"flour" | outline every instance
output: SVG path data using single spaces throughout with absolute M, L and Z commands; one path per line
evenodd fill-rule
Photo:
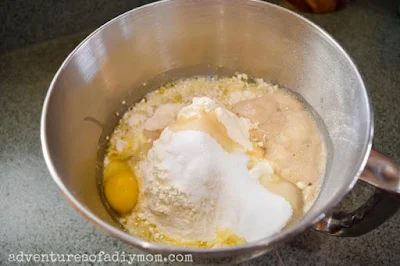
M 292 216 L 292 208 L 289 202 L 282 197 L 268 191 L 254 178 L 250 175 L 247 165 L 249 158 L 242 152 L 227 153 L 211 136 L 204 132 L 193 130 L 174 132 L 166 128 L 150 150 L 146 160 L 141 163 L 140 167 L 143 172 L 143 179 L 141 209 L 149 222 L 157 226 L 158 230 L 167 234 L 168 236 L 187 241 L 210 241 L 215 239 L 217 231 L 228 229 L 248 241 L 252 241 L 278 233 Z

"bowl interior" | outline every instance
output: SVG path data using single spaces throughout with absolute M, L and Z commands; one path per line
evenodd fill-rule
M 125 13 L 97 30 L 76 48 L 66 60 L 52 81 L 44 106 L 42 121 L 42 141 L 45 158 L 54 179 L 70 202 L 87 218 L 106 231 L 136 246 L 152 251 L 179 252 L 192 252 L 205 255 L 230 254 L 238 250 L 266 251 L 273 244 L 286 239 L 310 226 L 336 205 L 353 185 L 365 162 L 365 158 L 370 148 L 372 120 L 366 90 L 357 69 L 349 57 L 335 41 L 319 28 L 292 12 L 271 4 L 255 1 L 226 0 L 218 1 L 191 1 L 178 0 L 159 2 Z M 197 75 L 229 75 L 237 71 L 256 77 L 260 77 L 300 94 L 319 115 L 326 131 L 325 135 L 329 156 L 328 164 L 320 194 L 314 205 L 301 221 L 289 229 L 273 237 L 239 247 L 208 250 L 181 249 L 147 242 L 126 234 L 113 219 L 103 202 L 99 188 L 101 167 L 98 163 L 102 159 L 106 137 L 119 121 L 114 112 L 123 113 L 125 106 L 121 105 L 122 99 L 132 103 L 140 99 L 146 93 L 168 80 Z

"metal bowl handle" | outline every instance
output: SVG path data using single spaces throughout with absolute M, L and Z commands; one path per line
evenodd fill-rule
M 352 212 L 333 212 L 317 223 L 313 228 L 318 231 L 329 235 L 345 237 L 356 237 L 369 232 L 379 226 L 396 212 L 400 206 L 400 167 L 391 159 L 379 152 L 372 150 L 366 166 L 360 178 L 362 180 L 376 187 L 374 195 L 364 204 L 356 210 Z

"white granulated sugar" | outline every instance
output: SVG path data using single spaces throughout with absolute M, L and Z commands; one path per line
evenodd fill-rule
M 170 237 L 190 241 L 209 241 L 215 239 L 217 231 L 225 229 L 229 229 L 239 236 L 251 241 L 270 236 L 281 231 L 292 215 L 292 208 L 289 202 L 282 197 L 268 191 L 252 176 L 247 168 L 248 158 L 243 152 L 229 153 L 209 135 L 204 132 L 193 130 L 186 130 L 175 132 L 165 128 L 159 139 L 155 141 L 147 156 L 146 160 L 141 163 L 140 167 L 143 173 L 143 180 L 141 208 L 149 222 L 153 223 L 162 232 L 166 232 Z

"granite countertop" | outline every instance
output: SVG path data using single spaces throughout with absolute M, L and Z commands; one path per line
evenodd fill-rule
M 83 32 L 11 52 L 0 57 L 0 146 L 0 264 L 8 262 L 9 254 L 28 253 L 93 254 L 103 251 L 110 253 L 117 251 L 129 253 L 141 253 L 132 247 L 107 235 L 90 224 L 71 207 L 58 191 L 47 169 L 42 156 L 39 134 L 41 108 L 50 81 L 63 60 L 68 54 L 89 32 Z M 400 17 L 397 12 L 399 1 L 377 1 L 353 1 L 346 9 L 332 14 L 322 15 L 305 15 L 329 32 L 338 40 L 354 59 L 363 74 L 371 96 L 375 114 L 375 148 L 387 152 L 400 164 Z M 325 236 L 310 229 L 290 242 L 263 256 L 242 265 L 400 265 L 400 212 L 397 213 L 379 228 L 363 236 L 355 238 L 340 238 Z M 371 194 L 372 188 L 359 182 L 341 205 L 351 209 L 360 204 Z

